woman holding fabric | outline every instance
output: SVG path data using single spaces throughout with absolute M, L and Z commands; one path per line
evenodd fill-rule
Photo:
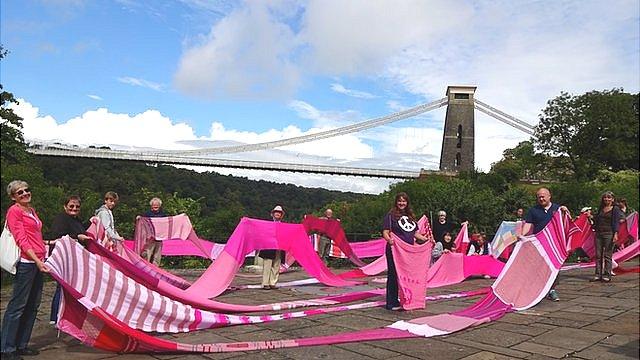
M 55 217 L 50 230 L 50 238 L 58 239 L 66 235 L 78 241 L 85 247 L 89 237 L 83 233 L 85 233 L 85 226 L 79 217 L 81 204 L 80 196 L 72 195 L 67 198 L 63 207 L 64 211 Z M 61 292 L 61 286 L 58 284 L 51 303 L 50 324 L 56 324 Z M 50 254 L 53 250 L 53 245 L 50 249 Z
M 600 205 L 594 219 L 594 229 L 596 233 L 596 273 L 592 281 L 599 281 L 610 282 L 612 273 L 612 259 L 613 245 L 617 238 L 618 229 L 620 225 L 620 219 L 625 217 L 619 207 L 614 205 L 615 198 L 612 192 L 607 191 L 602 195 Z
M 19 180 L 14 180 L 7 185 L 7 193 L 14 203 L 7 211 L 6 218 L 6 224 L 21 252 L 21 256 L 16 268 L 12 295 L 8 303 L 3 317 L 2 326 L 1 342 L 2 360 L 22 359 L 21 355 L 38 355 L 40 351 L 27 347 L 29 342 L 41 300 L 43 281 L 43 274 L 50 271 L 48 267 L 44 262 L 45 254 L 45 242 L 42 236 L 42 224 L 36 212 L 31 206 L 31 190 L 26 182 Z M 53 244 L 53 240 L 46 243 Z
M 418 228 L 413 210 L 411 209 L 409 197 L 406 193 L 400 192 L 395 197 L 393 206 L 385 216 L 383 222 L 383 237 L 387 242 L 385 253 L 387 261 L 387 267 L 388 271 L 386 289 L 386 303 L 385 308 L 388 310 L 401 310 L 400 302 L 398 298 L 398 277 L 393 257 L 392 248 L 394 241 L 391 234 L 395 235 L 401 240 L 409 244 L 413 245 L 416 241 L 420 244 L 427 242 L 427 238 L 417 232 Z

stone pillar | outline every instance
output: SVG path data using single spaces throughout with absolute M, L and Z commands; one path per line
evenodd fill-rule
M 440 162 L 440 171 L 470 171 L 474 169 L 474 95 L 476 88 L 475 86 L 448 86 L 446 94 L 448 98 L 448 104 L 446 113 Z

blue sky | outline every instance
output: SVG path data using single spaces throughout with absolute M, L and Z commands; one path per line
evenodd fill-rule
M 16 111 L 25 118 L 25 137 L 35 140 L 61 141 L 81 145 L 133 146 L 166 149 L 184 149 L 269 141 L 355 123 L 443 97 L 448 84 L 478 85 L 477 98 L 533 124 L 547 101 L 565 91 L 576 93 L 620 87 L 636 93 L 640 86 L 639 3 L 635 1 L 348 1 L 207 1 L 201 0 L 133 1 L 38 0 L 1 2 L 1 43 L 11 54 L 0 63 L 2 85 L 22 100 Z M 279 149 L 227 157 L 402 169 L 437 168 L 445 109 L 360 133 Z M 476 112 L 476 166 L 485 171 L 500 158 L 503 150 L 527 139 L 527 135 Z M 254 171 L 220 171 L 244 176 L 352 191 L 381 192 L 390 181 Z

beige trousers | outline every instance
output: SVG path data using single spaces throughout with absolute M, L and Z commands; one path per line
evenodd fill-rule
M 262 284 L 264 286 L 275 286 L 278 280 L 281 261 L 281 252 L 277 250 L 276 254 L 275 259 L 263 259 L 263 263 Z

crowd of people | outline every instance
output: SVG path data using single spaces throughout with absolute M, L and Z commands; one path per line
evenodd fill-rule
M 13 237 L 21 252 L 13 284 L 13 291 L 3 316 L 1 340 L 2 360 L 19 359 L 23 356 L 36 355 L 40 352 L 28 346 L 41 300 L 44 275 L 51 271 L 44 261 L 48 245 L 50 253 L 55 246 L 56 240 L 67 235 L 85 246 L 90 239 L 85 232 L 86 225 L 80 218 L 81 199 L 77 196 L 68 196 L 63 205 L 63 211 L 55 217 L 45 240 L 42 233 L 43 224 L 31 204 L 32 193 L 27 182 L 15 180 L 8 184 L 7 193 L 13 201 L 6 214 L 6 227 Z M 382 235 L 386 243 L 385 252 L 388 272 L 386 287 L 386 310 L 399 310 L 398 279 L 392 248 L 396 240 L 412 245 L 432 242 L 431 262 L 434 262 L 444 254 L 464 251 L 466 255 L 475 256 L 487 255 L 489 246 L 485 233 L 474 233 L 467 249 L 457 249 L 454 240 L 454 224 L 447 219 L 447 213 L 443 210 L 438 211 L 436 220 L 431 226 L 432 232 L 421 233 L 408 194 L 402 192 L 395 195 L 392 206 L 382 219 Z M 582 209 L 588 215 L 596 235 L 596 245 L 595 274 L 592 281 L 610 282 L 612 275 L 612 253 L 619 229 L 625 220 L 627 205 L 624 199 L 616 200 L 613 193 L 607 191 L 602 196 L 597 211 Z M 546 188 L 540 188 L 536 193 L 537 204 L 526 212 L 521 208 L 516 211 L 515 218 L 524 222 L 519 235 L 535 234 L 543 229 L 557 211 L 570 212 L 567 208 L 551 201 L 551 192 Z M 119 200 L 118 194 L 109 190 L 104 196 L 104 203 L 95 212 L 106 232 L 106 247 L 113 248 L 121 245 L 123 237 L 117 232 L 113 212 Z M 278 249 L 261 249 L 258 256 L 263 259 L 262 289 L 276 288 L 281 264 L 285 257 L 284 252 Z M 162 241 L 153 239 L 141 254 L 147 261 L 160 265 Z M 149 202 L 150 210 L 138 218 L 165 217 L 161 199 L 154 198 Z M 320 258 L 327 262 L 332 239 L 322 235 L 318 250 Z M 50 322 L 55 324 L 60 303 L 60 286 L 58 285 L 51 304 Z M 285 211 L 282 205 L 277 205 L 269 212 L 274 222 L 284 221 Z M 559 297 L 556 288 L 558 281 L 557 277 L 548 295 L 551 300 L 558 301 Z M 326 208 L 323 219 L 333 219 L 333 211 Z

